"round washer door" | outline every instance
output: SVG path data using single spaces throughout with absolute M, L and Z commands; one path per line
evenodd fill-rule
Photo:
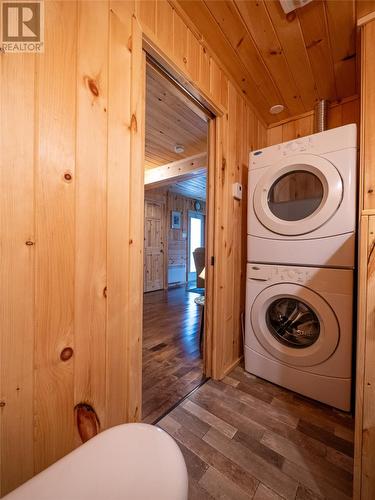
M 340 335 L 338 321 L 331 307 L 321 296 L 309 289 L 300 285 L 285 283 L 281 283 L 265 288 L 256 298 L 251 309 L 251 321 L 254 332 L 258 340 L 267 352 L 280 361 L 297 366 L 314 366 L 327 360 L 334 352 L 338 344 Z
M 343 185 L 341 177 L 334 165 L 326 159 L 318 156 L 304 154 L 286 158 L 268 169 L 264 176 L 260 179 L 255 189 L 253 202 L 255 214 L 264 227 L 273 232 L 281 235 L 292 236 L 306 234 L 315 230 L 328 221 L 334 214 L 340 205 L 343 195 Z

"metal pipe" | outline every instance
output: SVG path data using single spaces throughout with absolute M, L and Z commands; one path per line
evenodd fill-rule
M 322 99 L 316 103 L 314 110 L 314 131 L 315 133 L 322 132 L 326 130 L 327 130 L 327 123 L 328 101 L 324 99 Z

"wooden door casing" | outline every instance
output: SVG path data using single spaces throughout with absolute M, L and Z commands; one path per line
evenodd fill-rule
M 163 229 L 164 209 L 163 204 L 146 200 L 145 203 L 145 235 L 144 239 L 145 243 L 144 250 L 144 292 L 159 290 L 164 288 L 164 228 Z

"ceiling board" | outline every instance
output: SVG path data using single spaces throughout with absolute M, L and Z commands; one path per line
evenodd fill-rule
M 178 5 L 192 21 L 202 38 L 216 54 L 223 66 L 236 82 L 243 93 L 248 97 L 259 112 L 260 116 L 266 117 L 269 105 L 266 99 L 266 95 L 256 83 L 251 72 L 241 60 L 232 46 L 223 33 L 220 27 L 215 21 L 209 10 L 204 2 L 200 0 L 173 0 L 173 4 L 178 3 Z
M 301 28 L 297 17 L 292 17 L 287 19 L 279 3 L 272 0 L 266 0 L 264 3 L 273 26 L 277 35 L 282 50 L 285 56 L 305 109 L 312 110 L 318 96 L 309 59 L 305 45 L 303 41 Z
M 183 196 L 204 201 L 206 200 L 206 190 L 207 176 L 205 172 L 201 174 L 197 175 L 190 179 L 174 183 L 168 186 L 168 191 L 172 193 L 178 194 Z
M 278 82 L 279 91 L 286 106 L 292 115 L 300 114 L 304 112 L 305 108 L 291 72 L 288 63 L 265 5 L 264 2 L 250 2 L 236 1 L 235 4 L 241 19 L 250 35 L 253 44 L 258 49 L 262 59 L 274 82 Z
M 187 98 L 169 81 L 148 65 L 146 75 L 146 129 L 145 168 L 150 169 L 205 152 L 207 148 L 207 119 L 202 117 L 202 113 L 192 102 L 187 102 Z M 183 145 L 185 149 L 181 154 L 175 152 L 174 147 L 178 144 Z
M 326 14 L 332 49 L 332 53 L 337 93 L 341 97 L 347 97 L 356 94 L 356 30 L 352 29 L 356 22 L 355 4 L 351 2 L 343 2 L 337 10 L 337 0 L 327 0 L 325 3 Z
M 301 25 L 304 41 L 308 54 L 319 96 L 326 99 L 336 100 L 338 96 L 336 86 L 333 62 L 333 57 L 327 25 L 324 2 L 315 1 L 307 5 L 297 11 L 298 18 Z
M 247 95 L 268 123 L 276 122 L 312 109 L 316 101 L 323 98 L 334 101 L 356 94 L 356 45 L 355 0 L 316 0 L 286 15 L 282 10 L 279 0 L 260 0 L 254 1 L 232 0 L 179 0 L 179 4 L 196 26 L 228 71 L 240 86 L 244 81 L 253 82 L 258 91 Z M 271 106 L 280 103 L 287 107 L 280 115 L 271 115 L 268 111 Z

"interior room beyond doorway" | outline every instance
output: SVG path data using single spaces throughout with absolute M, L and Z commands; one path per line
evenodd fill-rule
M 207 200 L 206 195 L 207 171 L 207 143 L 208 119 L 201 110 L 162 74 L 151 65 L 147 65 L 146 88 L 146 116 L 144 254 L 143 400 L 143 422 L 154 423 L 186 396 L 204 380 L 203 360 L 205 290 Z

